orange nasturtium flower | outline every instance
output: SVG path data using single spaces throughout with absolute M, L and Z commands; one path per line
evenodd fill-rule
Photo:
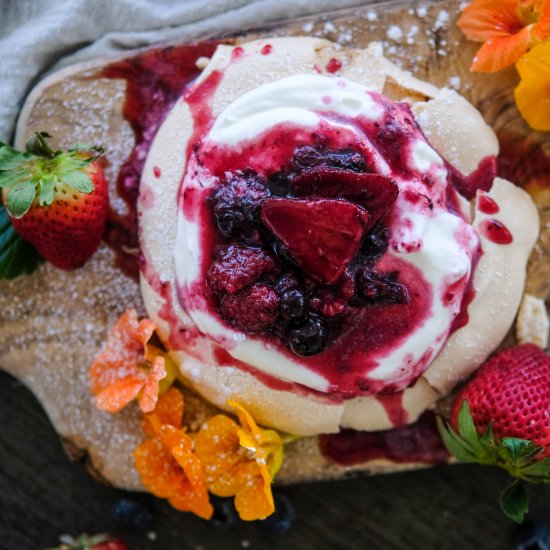
M 193 451 L 193 440 L 181 426 L 184 407 L 183 396 L 177 388 L 171 388 L 159 398 L 157 405 L 153 412 L 145 416 L 143 428 L 148 437 L 134 452 L 135 464 L 144 485 L 149 492 L 158 497 L 167 499 L 172 506 L 181 511 L 190 511 L 205 519 L 209 519 L 213 512 L 200 459 Z
M 221 497 L 235 496 L 235 506 L 241 518 L 248 521 L 265 518 L 274 512 L 274 503 L 271 488 L 272 480 L 280 468 L 283 460 L 283 443 L 277 431 L 260 429 L 252 417 L 243 406 L 230 400 L 229 404 L 236 409 L 241 426 L 225 415 L 218 415 L 211 418 L 202 426 L 195 438 L 195 452 L 200 458 L 204 468 L 208 489 L 214 494 Z
M 518 108 L 524 118 L 533 129 L 544 131 L 550 131 L 550 41 L 536 46 L 517 63 L 517 67 L 521 80 L 515 91 L 515 97 Z
M 487 72 L 496 72 L 515 63 L 533 46 L 550 37 L 550 0 L 473 0 L 463 11 L 458 23 L 459 29 L 471 40 L 484 43 L 476 54 L 471 67 L 472 71 Z
M 126 406 L 133 400 L 139 397 L 139 404 L 142 411 L 147 414 L 154 409 L 160 392 L 167 389 L 174 381 L 176 368 L 170 359 L 158 348 L 148 343 L 157 327 L 149 318 L 139 321 L 135 309 L 128 309 L 117 321 L 110 331 L 104 350 L 96 356 L 89 371 L 92 392 L 95 397 L 95 403 L 98 408 L 110 413 L 116 413 Z

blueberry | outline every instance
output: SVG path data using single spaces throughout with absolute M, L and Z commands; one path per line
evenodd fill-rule
M 550 530 L 543 525 L 531 522 L 527 522 L 519 527 L 516 533 L 516 545 L 517 550 L 550 550 Z
M 292 527 L 296 518 L 294 508 L 291 502 L 285 495 L 274 494 L 275 512 L 260 524 L 262 528 L 273 534 L 282 535 L 288 532 Z
M 293 257 L 287 247 L 279 241 L 275 241 L 273 245 L 273 250 L 279 260 L 280 261 L 289 264 L 293 265 L 294 263 Z
M 388 228 L 381 225 L 377 224 L 368 236 L 363 240 L 362 247 L 363 253 L 367 255 L 369 259 L 373 260 L 383 255 L 387 250 L 390 233 Z
M 138 529 L 142 530 L 149 527 L 153 519 L 153 515 L 150 509 L 146 503 L 140 500 L 128 497 L 124 497 L 117 501 L 114 505 L 111 512 L 112 518 L 123 526 L 130 529 Z
M 288 320 L 298 320 L 303 318 L 308 312 L 308 307 L 306 299 L 303 292 L 297 289 L 292 289 L 286 291 L 281 295 L 279 309 L 281 315 Z
M 318 317 L 310 315 L 305 323 L 289 330 L 289 344 L 294 353 L 301 356 L 311 356 L 320 353 L 326 347 L 327 339 L 327 329 L 325 323 Z
M 229 238 L 232 237 L 240 231 L 244 221 L 245 217 L 241 211 L 234 209 L 222 209 L 216 213 L 216 218 L 218 227 L 220 231 L 224 236 Z
M 277 293 L 282 294 L 289 290 L 298 288 L 299 284 L 298 280 L 294 275 L 290 274 L 286 274 L 282 277 L 275 283 L 274 288 Z
M 237 514 L 232 499 L 218 499 L 213 502 L 214 511 L 211 520 L 211 524 L 220 531 L 226 533 L 230 532 L 236 523 L 237 519 Z

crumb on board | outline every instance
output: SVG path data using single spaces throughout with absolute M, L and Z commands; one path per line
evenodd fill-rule
M 541 299 L 531 295 L 525 294 L 518 313 L 516 324 L 516 335 L 519 343 L 532 343 L 543 349 L 548 348 L 548 342 L 550 323 L 547 312 L 545 302 Z

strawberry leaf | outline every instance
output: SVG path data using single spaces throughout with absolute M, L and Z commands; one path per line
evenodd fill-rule
M 528 498 L 524 486 L 516 479 L 507 489 L 505 489 L 500 498 L 500 505 L 503 512 L 516 523 L 522 523 L 524 519 L 525 515 L 528 511 Z
M 30 208 L 36 196 L 36 185 L 29 181 L 23 181 L 14 185 L 8 192 L 5 202 L 6 209 L 11 216 L 15 218 L 21 218 Z
M 40 206 L 50 205 L 54 199 L 54 187 L 57 181 L 57 177 L 53 174 L 44 174 L 41 179 L 39 189 L 40 187 L 40 193 L 38 199 Z
M 484 449 L 488 449 L 495 446 L 493 426 L 493 421 L 491 420 L 488 424 L 487 428 L 485 432 L 479 440 Z
M 550 482 L 550 457 L 545 459 L 534 463 L 527 466 L 522 469 L 522 473 L 526 476 L 530 478 L 535 478 L 546 483 Z
M 459 460 L 466 463 L 477 462 L 476 456 L 472 449 L 453 431 L 449 424 L 444 422 L 439 416 L 436 420 L 438 429 L 444 444 L 448 451 Z
M 461 405 L 458 415 L 458 431 L 460 436 L 475 450 L 482 451 L 483 447 L 480 442 L 471 413 L 468 402 L 464 400 Z
M 27 158 L 24 154 L 4 143 L 0 141 L 0 171 L 12 170 L 19 167 L 22 163 L 26 162 Z
M 80 192 L 85 193 L 91 193 L 94 188 L 93 184 L 89 176 L 84 172 L 79 170 L 75 170 L 61 174 L 62 182 L 66 184 Z
M 0 279 L 12 279 L 22 274 L 29 274 L 33 272 L 43 260 L 35 249 L 18 235 L 11 222 L 5 209 L 0 204 Z
M 510 437 L 503 437 L 500 442 L 500 444 L 505 450 L 512 464 L 521 467 L 530 464 L 535 455 L 543 451 L 542 447 L 537 446 L 532 442 L 533 441 Z

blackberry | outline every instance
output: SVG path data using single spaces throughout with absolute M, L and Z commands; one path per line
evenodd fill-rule
M 233 173 L 213 194 L 210 199 L 218 228 L 226 238 L 242 238 L 248 242 L 258 238 L 259 216 L 262 204 L 271 194 L 266 185 L 266 180 L 248 168 L 241 172 Z
M 396 282 L 398 273 L 394 272 L 384 275 L 380 275 L 375 273 L 368 268 L 362 268 L 357 275 L 357 285 L 359 292 L 359 296 L 368 303 L 373 304 L 405 304 L 409 303 L 409 296 L 406 287 L 400 283 Z

